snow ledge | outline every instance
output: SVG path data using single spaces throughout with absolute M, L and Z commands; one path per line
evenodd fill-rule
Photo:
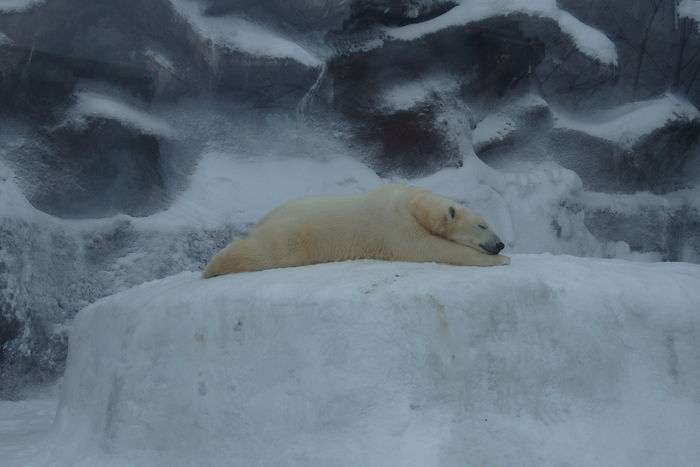
M 50 445 L 39 459 L 38 465 L 161 465 L 464 465 L 471 462 L 477 465 L 681 465 L 700 456 L 700 366 L 700 287 L 700 266 L 680 263 L 645 264 L 549 255 L 515 255 L 510 267 L 474 268 L 441 265 L 358 261 L 201 279 L 198 272 L 183 273 L 99 300 L 76 317 L 61 402 Z

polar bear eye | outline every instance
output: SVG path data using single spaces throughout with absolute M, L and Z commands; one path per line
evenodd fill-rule
M 456 215 L 456 211 L 454 207 L 452 206 L 450 206 L 448 210 L 450 215 L 450 217 L 454 219 Z
M 486 226 L 479 224 L 478 227 L 484 230 L 488 229 L 487 228 Z

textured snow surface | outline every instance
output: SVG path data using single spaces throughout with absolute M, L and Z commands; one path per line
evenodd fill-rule
M 217 44 L 242 52 L 257 56 L 264 57 L 291 59 L 310 67 L 316 67 L 321 65 L 320 59 L 295 42 L 284 37 L 273 31 L 246 19 L 234 16 L 217 17 L 205 16 L 202 11 L 201 5 L 191 0 L 169 0 L 180 14 L 188 20 L 199 34 Z
M 173 137 L 174 133 L 172 129 L 166 122 L 114 97 L 90 91 L 81 91 L 76 94 L 76 104 L 68 112 L 68 120 L 72 123 L 78 125 L 84 125 L 87 118 L 102 118 L 115 120 L 126 126 L 154 136 Z
M 595 120 L 583 120 L 571 118 L 561 115 L 556 115 L 555 127 L 577 131 L 597 137 L 617 144 L 630 150 L 645 137 L 673 122 L 700 120 L 700 111 L 687 101 L 672 94 L 668 93 L 657 98 L 624 105 L 606 112 L 601 112 Z
M 186 272 L 102 299 L 81 312 L 73 325 L 70 354 L 56 421 L 40 456 L 24 465 L 164 465 L 443 466 L 490 465 L 691 466 L 700 456 L 700 309 L 700 266 L 682 263 L 643 263 L 546 255 L 515 255 L 510 267 L 476 268 L 441 265 L 363 261 L 267 271 L 202 280 L 197 272 Z
M 459 4 L 447 12 L 431 20 L 387 30 L 389 37 L 402 40 L 414 40 L 426 35 L 451 27 L 462 26 L 469 23 L 480 21 L 493 17 L 520 14 L 552 19 L 557 24 L 562 32 L 570 37 L 576 46 L 581 52 L 602 63 L 613 65 L 617 64 L 617 53 L 614 43 L 603 33 L 583 23 L 569 13 L 558 8 L 556 0 L 462 0 Z

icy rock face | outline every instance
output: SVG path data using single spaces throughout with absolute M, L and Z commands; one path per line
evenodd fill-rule
M 36 465 L 158 465 L 440 465 L 687 465 L 700 455 L 700 366 L 699 265 L 651 264 L 545 255 L 515 255 L 510 267 L 474 268 L 427 264 L 352 262 L 224 276 L 209 281 L 190 271 L 97 301 L 79 314 L 72 329 L 70 354 L 52 439 Z

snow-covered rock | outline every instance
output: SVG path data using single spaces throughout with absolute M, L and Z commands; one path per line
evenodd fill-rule
M 290 59 L 309 67 L 317 67 L 321 65 L 321 60 L 297 43 L 284 37 L 278 33 L 241 17 L 233 16 L 220 17 L 206 16 L 201 5 L 192 0 L 170 0 L 179 14 L 189 21 L 194 29 L 205 38 L 217 44 L 255 56 L 269 57 L 279 59 Z
M 700 111 L 688 101 L 672 94 L 668 93 L 659 97 L 645 101 L 641 101 L 628 104 L 591 116 L 586 120 L 575 119 L 562 115 L 556 115 L 555 120 L 555 128 L 559 129 L 575 131 L 616 144 L 622 148 L 630 150 L 655 132 L 674 124 L 700 123 Z
M 68 112 L 67 118 L 69 123 L 81 127 L 87 126 L 87 120 L 91 118 L 98 118 L 117 121 L 121 124 L 144 134 L 162 137 L 175 137 L 174 130 L 164 121 L 151 115 L 147 112 L 117 98 L 91 91 L 84 90 L 76 93 L 76 103 Z
M 617 55 L 615 44 L 601 32 L 583 23 L 569 13 L 559 8 L 555 0 L 461 0 L 458 5 L 447 12 L 431 20 L 387 30 L 388 36 L 395 39 L 404 40 L 414 40 L 450 27 L 457 27 L 495 17 L 521 14 L 550 19 L 555 22 L 563 33 L 569 36 L 578 49 L 583 53 L 604 64 L 617 65 Z
M 680 263 L 651 264 L 545 255 L 515 255 L 511 267 L 473 268 L 442 265 L 362 261 L 265 271 L 203 280 L 197 272 L 186 272 L 100 300 L 82 311 L 75 321 L 60 405 L 50 441 L 31 465 L 304 465 L 411 465 L 422 466 L 507 465 L 647 466 L 656 465 L 691 465 L 700 455 L 700 312 L 700 266 Z

